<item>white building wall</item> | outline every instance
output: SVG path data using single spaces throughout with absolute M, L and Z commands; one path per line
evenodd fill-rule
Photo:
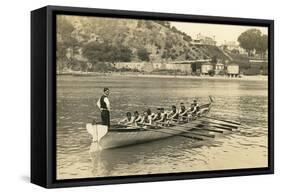
M 227 68 L 227 73 L 230 74 L 235 74 L 235 75 L 239 74 L 239 66 L 237 65 L 228 65 Z
M 201 67 L 201 72 L 202 74 L 206 74 L 209 73 L 210 70 L 213 70 L 213 65 L 207 64 L 203 64 Z

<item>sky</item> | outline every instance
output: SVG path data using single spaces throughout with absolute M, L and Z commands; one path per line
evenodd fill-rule
M 194 39 L 196 39 L 196 34 L 200 33 L 205 36 L 209 36 L 211 37 L 215 36 L 215 40 L 217 41 L 217 45 L 221 45 L 225 40 L 228 41 L 236 41 L 240 34 L 249 29 L 254 28 L 261 30 L 262 33 L 267 35 L 267 29 L 266 27 L 246 26 L 230 25 L 212 24 L 197 23 L 179 22 L 170 22 L 172 26 L 174 26 L 179 30 L 184 32 L 188 35 L 189 35 Z

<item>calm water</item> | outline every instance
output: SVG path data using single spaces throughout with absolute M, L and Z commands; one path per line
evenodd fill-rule
M 267 113 L 268 106 L 267 87 L 267 81 L 223 80 L 210 80 L 163 78 L 149 78 L 110 76 L 91 77 L 58 76 L 57 88 L 57 178 L 62 179 L 128 175 L 157 173 L 180 172 L 259 167 L 267 167 L 267 124 L 268 120 Z M 141 111 L 150 106 L 154 111 L 157 106 L 168 106 L 182 102 L 189 103 L 196 97 L 201 104 L 208 101 L 207 96 L 211 95 L 215 97 L 215 102 L 209 115 L 219 118 L 238 121 L 249 127 L 239 132 L 219 136 L 212 140 L 202 142 L 181 137 L 174 137 L 153 142 L 133 146 L 102 151 L 98 155 L 89 151 L 91 146 L 91 139 L 85 128 L 86 123 L 91 122 L 93 118 L 99 119 L 99 112 L 95 104 L 101 95 L 103 87 L 109 87 L 111 91 L 110 98 L 112 108 L 111 119 L 121 118 L 125 112 L 137 110 Z

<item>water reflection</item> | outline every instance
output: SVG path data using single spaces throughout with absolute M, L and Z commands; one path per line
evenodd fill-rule
M 174 172 L 253 167 L 263 166 L 267 165 L 267 82 L 244 81 L 234 80 L 197 80 L 150 78 L 94 77 L 59 77 L 58 83 L 57 104 L 57 178 L 77 178 L 111 176 Z M 91 145 L 91 139 L 85 128 L 85 123 L 91 122 L 93 118 L 99 119 L 99 112 L 94 104 L 99 97 L 104 86 L 112 89 L 110 99 L 113 107 L 112 118 L 121 118 L 125 112 L 137 110 L 141 111 L 149 107 L 153 109 L 160 106 L 169 107 L 173 104 L 177 105 L 181 102 L 188 104 L 196 97 L 199 102 L 206 102 L 209 94 L 215 97 L 215 103 L 212 108 L 210 116 L 239 121 L 248 127 L 237 133 L 229 133 L 218 136 L 215 140 L 200 142 L 180 137 L 174 137 L 140 145 L 94 152 L 94 145 Z

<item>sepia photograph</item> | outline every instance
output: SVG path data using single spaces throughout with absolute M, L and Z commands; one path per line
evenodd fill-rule
M 161 174 L 259 168 L 268 168 L 268 154 L 269 75 L 268 27 L 209 23 L 200 23 L 177 21 L 122 18 L 56 14 L 56 180 Z

